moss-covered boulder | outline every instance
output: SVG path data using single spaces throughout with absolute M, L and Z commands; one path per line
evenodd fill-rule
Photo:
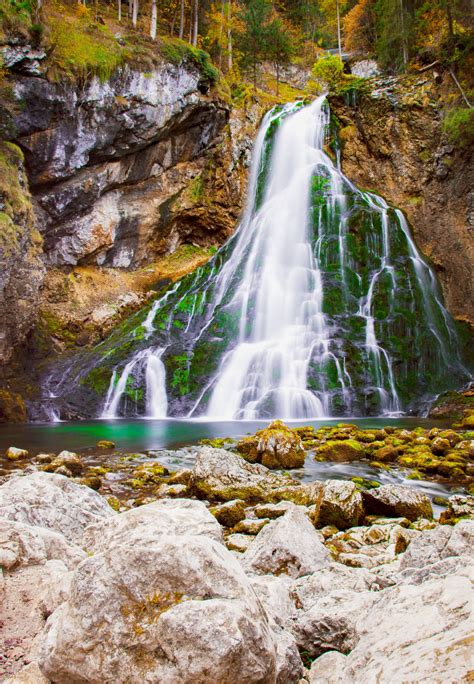
M 0 390 L 0 423 L 21 423 L 27 421 L 27 414 L 25 402 L 21 396 L 6 390 Z
M 305 452 L 301 436 L 297 431 L 290 428 L 278 420 L 273 422 L 263 430 L 257 431 L 255 435 L 241 439 L 237 445 L 238 452 L 251 463 L 260 463 L 268 468 L 277 469 L 286 469 L 303 467 L 305 459 Z
M 325 460 L 338 462 L 359 460 L 366 455 L 365 447 L 358 441 L 354 439 L 346 439 L 342 441 L 336 440 L 329 440 L 318 447 L 315 454 L 315 460 Z
M 450 447 L 450 443 L 447 439 L 443 439 L 440 435 L 433 440 L 431 447 L 431 451 L 435 454 L 440 455 L 445 453 Z
M 378 449 L 373 455 L 376 461 L 384 463 L 391 462 L 395 461 L 398 456 L 398 450 L 392 445 L 388 444 L 383 447 Z

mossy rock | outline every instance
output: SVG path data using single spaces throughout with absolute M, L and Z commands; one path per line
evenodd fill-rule
M 22 423 L 27 421 L 27 412 L 25 403 L 22 397 L 19 395 L 6 390 L 0 390 L 0 423 Z
M 355 439 L 349 439 L 342 441 L 330 440 L 321 445 L 318 449 L 315 455 L 320 460 L 334 461 L 338 462 L 359 460 L 366 456 L 366 451 L 363 445 Z
M 272 422 L 267 428 L 257 431 L 255 435 L 243 438 L 236 444 L 237 451 L 248 461 L 252 463 L 260 463 L 268 468 L 287 469 L 303 467 L 305 459 L 305 452 L 300 434 L 287 426 L 281 421 L 277 420 Z

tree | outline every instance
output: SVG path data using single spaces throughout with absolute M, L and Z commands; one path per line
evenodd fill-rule
M 180 18 L 179 37 L 182 41 L 184 37 L 185 12 L 185 0 L 181 0 L 180 9 Z
M 193 46 L 197 46 L 198 39 L 199 19 L 199 0 L 194 0 L 194 20 L 193 27 L 192 42 Z
M 150 27 L 150 37 L 154 40 L 156 39 L 157 29 L 157 0 L 152 0 L 151 24 Z
M 334 92 L 340 86 L 344 79 L 343 64 L 340 58 L 336 55 L 326 54 L 317 60 L 312 69 L 312 77 L 318 82 L 323 84 L 330 92 Z
M 254 89 L 256 90 L 258 69 L 263 60 L 266 58 L 268 49 L 268 27 L 272 9 L 269 0 L 250 0 L 247 5 L 242 11 L 240 15 L 243 24 L 243 28 L 238 36 L 241 55 L 241 62 L 244 69 L 250 69 L 252 73 Z
M 348 5 L 349 0 L 319 0 L 319 6 L 320 8 L 326 23 L 326 29 L 329 34 L 337 44 L 340 59 L 342 56 L 341 29 L 341 18 Z
M 280 73 L 281 67 L 290 63 L 294 53 L 294 48 L 289 26 L 285 24 L 281 18 L 276 16 L 269 25 L 267 30 L 268 52 L 268 57 L 272 62 L 276 71 L 276 94 L 279 95 Z

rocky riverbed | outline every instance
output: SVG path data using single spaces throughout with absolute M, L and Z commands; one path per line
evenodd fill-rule
M 0 550 L 2 610 L 0 674 L 9 682 L 55 682 L 134 681 L 238 683 L 468 681 L 472 594 L 469 580 L 474 534 L 474 496 L 454 494 L 437 520 L 429 497 L 413 486 L 348 480 L 302 481 L 281 468 L 283 458 L 320 458 L 330 442 L 347 443 L 333 432 L 349 430 L 352 441 L 370 445 L 346 425 L 311 433 L 278 423 L 237 443 L 209 444 L 190 448 L 189 467 L 174 472 L 148 454 L 137 464 L 132 455 L 122 456 L 121 469 L 129 468 L 128 481 L 118 479 L 121 496 L 113 495 L 114 468 L 84 465 L 84 457 L 70 452 L 30 457 L 11 451 L 13 469 L 3 475 L 0 491 Z M 114 454 L 111 443 L 97 448 L 95 453 Z M 383 440 L 400 438 L 397 432 L 386 432 Z M 448 436 L 431 435 L 430 444 Z M 466 429 L 457 444 L 468 441 Z

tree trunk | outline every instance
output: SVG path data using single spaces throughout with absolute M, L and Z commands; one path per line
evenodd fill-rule
M 199 13 L 199 0 L 195 0 L 194 5 L 194 19 L 193 38 L 192 42 L 193 46 L 197 46 L 198 39 L 198 35 Z
M 228 0 L 228 31 L 227 35 L 228 43 L 228 70 L 231 71 L 233 67 L 233 54 L 232 31 L 231 23 L 232 19 L 232 1 Z
M 139 7 L 138 6 L 139 0 L 133 0 L 132 17 L 132 23 L 135 28 L 137 26 L 138 12 Z
M 279 90 L 280 72 L 280 66 L 278 62 L 276 65 L 276 92 L 277 98 L 279 95 Z
M 341 38 L 341 34 L 340 15 L 339 0 L 336 0 L 337 23 L 338 41 L 338 48 L 339 56 L 342 62 L 342 57 Z
M 449 38 L 450 44 L 452 44 L 453 36 L 454 36 L 453 23 L 451 4 L 451 0 L 445 0 L 446 16 L 447 16 L 448 26 Z
M 185 0 L 181 0 L 180 24 L 179 33 L 179 38 L 182 40 L 184 37 L 185 12 Z
M 401 22 L 402 42 L 403 62 L 405 70 L 407 65 L 408 59 L 408 54 L 406 41 L 405 30 L 404 9 L 403 4 L 403 0 L 400 0 L 400 12 Z
M 122 0 L 118 0 L 118 21 L 121 22 L 122 18 Z
M 150 37 L 154 40 L 156 39 L 157 29 L 157 0 L 152 0 L 151 24 L 150 29 Z

